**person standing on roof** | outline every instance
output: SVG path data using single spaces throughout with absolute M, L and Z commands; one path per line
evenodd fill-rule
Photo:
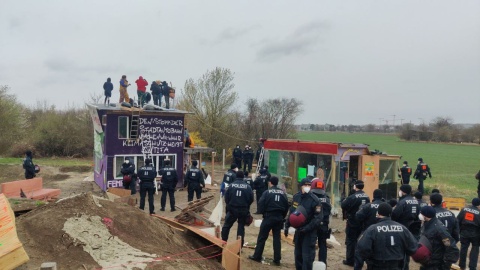
M 419 180 L 418 191 L 420 191 L 423 195 L 424 191 L 424 181 L 427 177 L 428 174 L 429 178 L 433 178 L 432 177 L 429 166 L 425 163 L 423 162 L 423 158 L 419 158 L 417 168 L 414 174 L 414 178 Z
M 36 175 L 35 170 L 35 166 L 33 162 L 33 160 L 32 151 L 28 150 L 25 153 L 25 158 L 23 161 L 23 167 L 25 171 L 25 179 L 31 179 L 35 177 Z
M 408 166 L 408 162 L 404 160 L 402 168 L 400 168 L 400 171 L 399 176 L 400 176 L 402 180 L 402 184 L 409 184 L 410 180 L 410 177 L 412 173 L 412 169 Z
M 122 75 L 122 77 L 119 83 L 120 83 L 120 89 L 119 87 L 120 96 L 119 103 L 125 102 L 129 103 L 130 101 L 129 95 L 128 94 L 127 87 L 131 85 L 128 82 L 126 75 Z
M 144 211 L 145 203 L 145 199 L 148 192 L 148 196 L 149 210 L 150 215 L 155 214 L 154 209 L 154 199 L 155 187 L 154 183 L 157 173 L 156 169 L 152 164 L 152 160 L 148 157 L 145 161 L 145 165 L 138 170 L 138 174 L 140 179 L 140 203 L 139 208 Z
M 165 81 L 163 81 L 162 84 L 162 93 L 165 99 L 165 108 L 169 109 L 170 91 L 170 87 L 169 87 L 167 82 Z
M 161 90 L 161 86 L 159 85 L 160 81 L 156 80 L 158 81 L 153 81 L 150 88 L 152 94 L 152 98 L 154 103 L 154 105 L 161 106 L 161 97 L 162 95 Z
M 143 107 L 145 103 L 146 90 L 146 86 L 149 84 L 146 79 L 145 79 L 141 76 L 139 76 L 139 77 L 135 82 L 137 86 L 137 88 L 138 102 L 139 106 Z
M 109 105 L 110 101 L 111 94 L 113 89 L 113 84 L 111 82 L 111 78 L 107 78 L 107 80 L 104 84 L 103 86 L 105 98 L 104 103 L 104 105 Z

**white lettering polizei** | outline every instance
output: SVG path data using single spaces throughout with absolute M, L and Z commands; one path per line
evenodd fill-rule
M 396 225 L 384 225 L 382 226 L 376 226 L 378 232 L 403 232 L 403 230 L 402 226 Z

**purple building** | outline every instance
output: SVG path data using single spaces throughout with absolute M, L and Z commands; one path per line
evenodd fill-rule
M 133 158 L 135 165 L 137 169 L 144 165 L 144 161 L 147 157 L 151 158 L 157 170 L 163 167 L 164 160 L 170 160 L 172 166 L 176 168 L 179 179 L 178 186 L 183 186 L 184 132 L 185 115 L 189 112 L 177 110 L 147 110 L 135 108 L 117 107 L 106 106 L 102 104 L 88 104 L 94 127 L 94 180 L 104 190 L 113 187 L 123 187 L 122 182 L 121 166 L 126 158 Z

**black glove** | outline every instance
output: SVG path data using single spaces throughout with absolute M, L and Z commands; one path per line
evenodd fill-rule
M 289 227 L 285 225 L 284 230 L 284 235 L 286 238 L 289 234 L 288 230 L 289 232 Z
M 301 233 L 305 233 L 306 231 L 305 227 L 301 227 L 297 229 L 296 228 L 296 232 Z
M 450 270 L 451 268 L 452 263 L 446 262 L 444 262 L 442 269 L 445 270 Z

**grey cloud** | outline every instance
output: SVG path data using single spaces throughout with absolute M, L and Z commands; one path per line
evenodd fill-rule
M 330 28 L 330 24 L 323 22 L 314 22 L 300 26 L 282 40 L 276 41 L 271 41 L 264 44 L 257 53 L 257 59 L 261 61 L 270 61 L 278 59 L 282 57 L 295 54 L 304 55 L 312 52 L 314 47 L 321 39 L 321 35 L 326 30 Z
M 9 20 L 9 28 L 13 30 L 14 29 L 20 27 L 22 24 L 22 20 L 21 20 L 18 18 L 14 17 Z
M 247 34 L 252 31 L 260 28 L 260 26 L 258 25 L 254 25 L 252 26 L 241 28 L 237 28 L 229 27 L 220 32 L 217 38 L 217 42 L 220 42 L 232 40 L 239 38 Z

